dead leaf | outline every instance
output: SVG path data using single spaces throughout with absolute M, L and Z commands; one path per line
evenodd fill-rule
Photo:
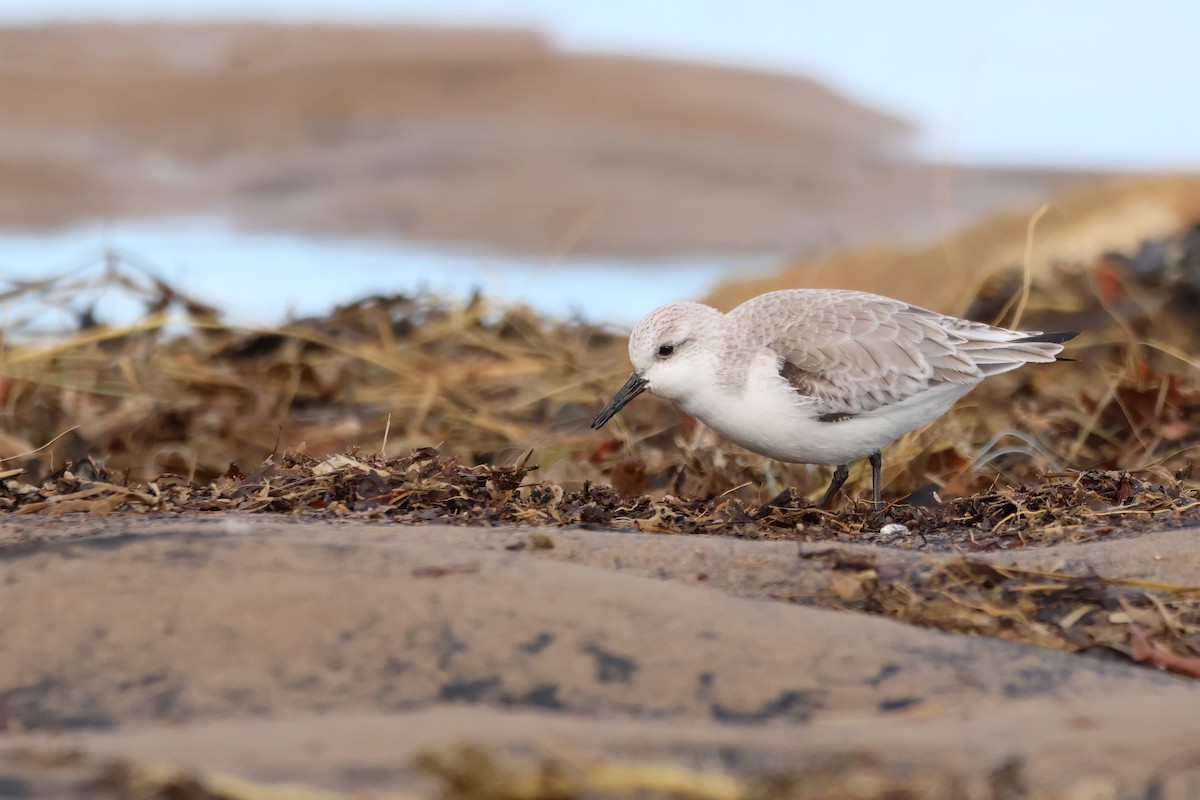
M 1130 627 L 1129 640 L 1131 656 L 1135 661 L 1160 667 L 1174 673 L 1200 679 L 1200 657 L 1179 655 L 1159 648 L 1149 641 L 1142 629 L 1136 625 Z

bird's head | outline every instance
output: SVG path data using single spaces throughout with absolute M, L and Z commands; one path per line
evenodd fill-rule
M 711 307 L 697 303 L 683 302 L 662 306 L 644 317 L 634 328 L 629 338 L 629 353 L 634 372 L 591 424 L 593 429 L 599 429 L 633 398 L 647 390 L 665 399 L 677 402 L 700 390 L 712 381 L 713 365 L 717 352 L 711 343 L 723 315 Z

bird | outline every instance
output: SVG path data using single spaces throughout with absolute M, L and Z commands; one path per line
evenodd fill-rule
M 676 302 L 661 306 L 642 318 L 632 330 L 627 347 L 634 372 L 594 419 L 590 427 L 597 431 L 633 399 L 646 391 L 670 402 L 742 448 L 778 461 L 834 466 L 832 480 L 819 506 L 827 509 L 847 479 L 849 463 L 866 456 L 872 468 L 874 508 L 881 506 L 882 449 L 902 435 L 935 420 L 984 379 L 1032 363 L 1052 363 L 1078 332 L 1017 331 L 949 316 L 888 297 L 859 291 L 832 289 L 788 289 L 758 295 L 726 313 L 697 302 Z

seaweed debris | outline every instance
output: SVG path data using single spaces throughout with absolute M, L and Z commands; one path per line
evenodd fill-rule
M 1192 678 L 1200 678 L 1200 587 L 1175 586 L 1139 580 L 1111 579 L 1097 575 L 1004 566 L 968 557 L 922 561 L 906 564 L 832 550 L 803 553 L 801 559 L 818 562 L 834 572 L 836 591 L 776 598 L 809 605 L 876 614 L 923 627 L 988 636 L 1074 652 L 1107 652 Z
M 704 769 L 677 763 L 559 755 L 522 758 L 467 742 L 423 749 L 413 757 L 412 767 L 434 781 L 424 792 L 372 790 L 368 796 L 388 800 L 414 800 L 426 796 L 447 800 L 559 800 L 625 798 L 691 800 L 955 800 L 971 797 L 965 777 L 948 768 L 903 768 L 887 765 L 878 757 L 861 755 L 809 766 L 746 775 L 713 768 Z M 92 759 L 94 778 L 84 787 L 105 797 L 154 800 L 349 800 L 365 795 L 298 784 L 264 783 L 229 774 L 198 772 L 133 761 Z M 1025 781 L 1023 765 L 1015 763 L 986 777 L 987 786 L 1000 798 L 1004 790 Z M 1019 796 L 1039 800 L 1062 800 L 1083 795 L 1072 793 L 1023 793 Z
M 60 469 L 38 481 L 28 482 L 19 468 L 0 472 L 0 510 L 16 514 L 62 515 L 68 513 L 198 513 L 231 512 L 459 525 L 584 526 L 669 534 L 706 534 L 805 541 L 863 541 L 909 549 L 978 552 L 1126 536 L 1148 530 L 1181 527 L 1200 523 L 1200 497 L 1177 480 L 1155 483 L 1131 473 L 1096 471 L 1057 475 L 1037 484 L 992 491 L 929 506 L 893 504 L 879 510 L 859 501 L 836 512 L 821 509 L 788 491 L 761 505 L 749 505 L 733 494 L 709 498 L 623 494 L 606 485 L 587 482 L 573 490 L 553 482 L 532 480 L 529 453 L 511 466 L 466 465 L 457 457 L 422 447 L 405 456 L 392 458 L 353 452 L 318 459 L 310 455 L 287 453 L 246 473 L 234 462 L 219 477 L 203 484 L 169 472 L 147 482 L 114 479 L 92 459 Z
M 664 402 L 640 399 L 601 436 L 587 429 L 590 418 L 628 371 L 624 337 L 607 328 L 578 320 L 548 320 L 522 308 L 499 308 L 478 297 L 462 305 L 426 295 L 369 297 L 325 315 L 258 330 L 225 323 L 217 311 L 175 290 L 143 267 L 112 255 L 101 272 L 17 286 L 1 294 L 10 308 L 75 308 L 74 325 L 48 333 L 14 312 L 0 351 L 0 469 L 22 467 L 32 476 L 93 457 L 114 474 L 145 482 L 166 471 L 203 483 L 219 478 L 230 463 L 255 464 L 286 449 L 319 455 L 377 448 L 389 459 L 432 443 L 475 464 L 506 464 L 533 448 L 538 454 L 543 478 L 576 493 L 603 481 L 623 495 L 735 500 L 758 508 L 788 486 L 818 497 L 826 481 L 822 468 L 773 463 L 728 444 Z M 1200 438 L 1200 362 L 1187 354 L 1200 349 L 1200 329 L 1195 326 L 1200 236 L 1194 229 L 1146 245 L 1133 255 L 1107 254 L 1089 263 L 1073 263 L 1024 287 L 1018 273 L 983 286 L 970 316 L 1001 323 L 1015 295 L 1028 289 L 1024 327 L 1080 327 L 1087 333 L 1068 353 L 1080 363 L 1040 366 L 987 380 L 939 422 L 901 438 L 885 455 L 885 496 L 894 500 L 965 496 L 1033 484 L 1044 474 L 1094 470 L 1160 474 L 1164 486 L 1180 479 L 1187 487 Z M 104 324 L 94 299 L 115 293 L 143 306 L 144 317 L 124 327 Z M 846 495 L 861 495 L 870 471 L 853 464 Z M 1010 510 L 1023 517 L 1037 512 L 1039 499 L 1034 497 Z M 963 516 L 996 520 L 994 512 L 963 507 Z

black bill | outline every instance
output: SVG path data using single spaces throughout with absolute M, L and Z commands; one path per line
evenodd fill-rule
M 600 428 L 604 425 L 618 412 L 633 399 L 645 390 L 647 381 L 635 372 L 629 378 L 592 422 L 591 428 L 595 430 Z

